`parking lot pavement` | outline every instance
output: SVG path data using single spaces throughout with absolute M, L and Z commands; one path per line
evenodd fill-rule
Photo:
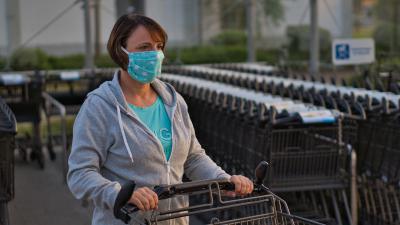
M 24 162 L 16 156 L 15 175 L 15 198 L 8 205 L 10 217 L 10 224 L 15 225 L 88 225 L 91 221 L 91 213 L 88 208 L 81 207 L 81 202 L 73 197 L 65 183 L 63 182 L 60 156 L 53 162 L 46 160 L 46 166 L 44 170 L 40 170 L 34 162 L 28 163 Z

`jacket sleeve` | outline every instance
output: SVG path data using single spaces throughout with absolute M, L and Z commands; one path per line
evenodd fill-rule
M 103 177 L 100 173 L 100 168 L 104 163 L 107 157 L 107 150 L 111 142 L 107 135 L 106 118 L 101 109 L 104 102 L 100 97 L 94 96 L 89 96 L 86 100 L 76 118 L 73 129 L 73 137 L 71 151 L 68 162 L 69 168 L 67 176 L 68 187 L 76 198 L 81 199 L 88 199 L 93 201 L 96 207 L 100 207 L 112 210 L 114 206 L 114 203 L 122 186 L 117 182 L 113 182 Z
M 189 152 L 184 166 L 186 176 L 192 180 L 199 180 L 208 179 L 223 178 L 230 179 L 231 176 L 228 174 L 220 167 L 207 155 L 205 151 L 197 140 L 193 124 L 188 113 L 187 105 L 182 97 L 178 93 L 178 101 L 182 106 L 182 115 L 189 127 L 190 131 L 190 139 Z

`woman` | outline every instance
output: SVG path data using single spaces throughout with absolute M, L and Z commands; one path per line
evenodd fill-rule
M 72 147 L 69 159 L 68 186 L 77 199 L 89 198 L 95 205 L 92 224 L 100 225 L 123 224 L 113 216 L 114 203 L 121 189 L 121 185 L 130 180 L 136 182 L 136 188 L 129 201 L 137 206 L 142 212 L 157 209 L 165 209 L 185 206 L 187 200 L 178 198 L 158 202 L 157 195 L 151 190 L 155 185 L 180 183 L 184 174 L 192 180 L 219 178 L 226 178 L 235 184 L 235 193 L 244 195 L 251 192 L 253 188 L 251 181 L 243 176 L 230 176 L 213 162 L 205 153 L 196 138 L 184 99 L 176 92 L 172 86 L 156 78 L 161 72 L 161 66 L 164 56 L 163 52 L 168 36 L 160 25 L 148 17 L 132 14 L 128 14 L 119 18 L 115 24 L 109 38 L 107 48 L 112 59 L 121 69 L 115 73 L 113 80 L 104 83 L 98 88 L 90 93 L 82 106 L 74 124 Z M 172 221 L 178 224 L 187 224 L 187 218 L 182 218 Z

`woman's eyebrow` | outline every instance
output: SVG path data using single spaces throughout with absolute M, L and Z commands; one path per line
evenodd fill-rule
M 149 42 L 141 42 L 143 43 L 139 43 L 137 46 L 151 45 L 151 43 Z

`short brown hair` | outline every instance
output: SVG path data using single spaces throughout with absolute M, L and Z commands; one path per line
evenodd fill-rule
M 123 69 L 127 70 L 128 59 L 127 54 L 122 51 L 120 47 L 126 47 L 126 41 L 134 30 L 141 25 L 145 27 L 149 32 L 151 36 L 154 40 L 160 40 L 163 44 L 163 51 L 168 38 L 168 37 L 165 31 L 157 22 L 150 18 L 139 14 L 130 13 L 122 16 L 115 23 L 110 35 L 107 45 L 107 49 L 109 54 L 113 61 Z

